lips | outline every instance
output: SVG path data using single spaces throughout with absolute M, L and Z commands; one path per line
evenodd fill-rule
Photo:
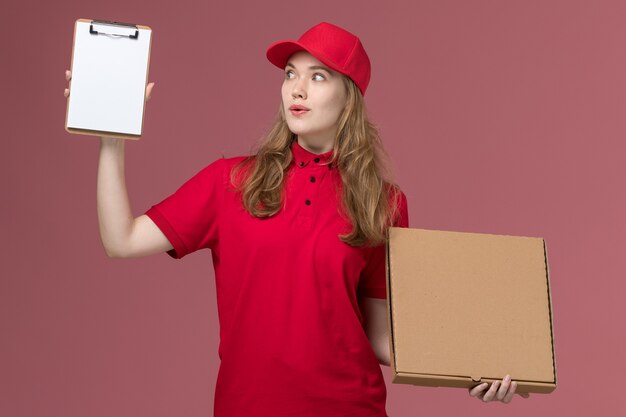
M 289 109 L 292 115 L 297 116 L 307 113 L 307 112 L 311 110 L 301 105 L 293 105 L 289 107 Z

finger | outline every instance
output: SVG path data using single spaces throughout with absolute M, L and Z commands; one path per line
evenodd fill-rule
M 511 380 L 510 375 L 506 375 L 502 381 L 500 386 L 497 392 L 496 397 L 498 401 L 502 401 L 507 394 L 507 390 L 508 391 L 511 384 Z
M 65 73 L 66 80 L 69 81 L 71 78 L 71 72 L 70 70 L 66 70 Z
M 482 383 L 470 389 L 469 392 L 470 396 L 475 397 L 480 396 L 487 388 L 489 384 L 487 383 Z
M 146 88 L 146 101 L 150 99 L 154 85 L 155 83 L 153 82 L 151 83 L 149 83 Z
M 502 402 L 507 403 L 508 403 L 512 400 L 517 388 L 517 383 L 513 381 L 512 383 L 511 381 L 510 387 L 508 391 L 504 397 L 503 396 Z
M 66 99 L 69 95 L 69 89 L 65 88 L 64 91 L 64 97 L 66 97 Z
M 487 391 L 483 397 L 483 401 L 487 402 L 493 400 L 500 385 L 500 381 L 496 381 L 491 384 L 491 386 L 488 391 Z

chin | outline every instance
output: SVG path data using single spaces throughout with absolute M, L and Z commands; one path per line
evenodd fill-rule
M 293 124 L 289 123 L 287 123 L 290 131 L 294 134 L 299 136 L 304 135 L 310 134 L 311 132 L 310 130 L 303 128 L 300 126 L 294 126 Z

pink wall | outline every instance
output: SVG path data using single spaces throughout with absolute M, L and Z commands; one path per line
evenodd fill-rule
M 626 135 L 626 3 L 618 1 L 430 1 L 382 2 L 345 1 L 289 2 L 270 0 L 250 4 L 185 0 L 158 4 L 148 0 L 94 2 L 63 0 L 33 6 L 23 1 L 2 12 L 1 60 L 3 137 L 0 164 L 2 185 L 0 311 L 0 415 L 9 417 L 150 416 L 210 416 L 218 361 L 215 292 L 209 251 L 197 253 L 177 262 L 164 255 L 132 260 L 108 260 L 99 241 L 95 201 L 98 138 L 70 135 L 65 132 L 64 70 L 69 67 L 74 19 L 81 17 L 134 22 L 152 26 L 154 33 L 150 77 L 157 85 L 147 109 L 144 139 L 127 145 L 127 183 L 136 215 L 141 213 L 215 158 L 246 153 L 269 125 L 277 108 L 282 73 L 265 60 L 265 48 L 276 40 L 297 37 L 302 31 L 323 19 L 342 25 L 360 35 L 373 63 L 373 77 L 366 99 L 372 117 L 380 127 L 399 182 L 408 196 L 412 227 L 545 237 L 547 241 L 553 292 L 558 388 L 553 394 L 516 398 L 511 405 L 481 404 L 462 390 L 389 385 L 388 412 L 395 417 L 420 415 L 547 416 L 625 415 L 620 375 L 625 369 L 625 308 L 618 301 L 624 294 Z

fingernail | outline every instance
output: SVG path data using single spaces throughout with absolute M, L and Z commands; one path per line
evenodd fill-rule
M 510 375 L 508 374 L 507 374 L 504 379 L 505 381 L 509 382 L 511 379 Z

